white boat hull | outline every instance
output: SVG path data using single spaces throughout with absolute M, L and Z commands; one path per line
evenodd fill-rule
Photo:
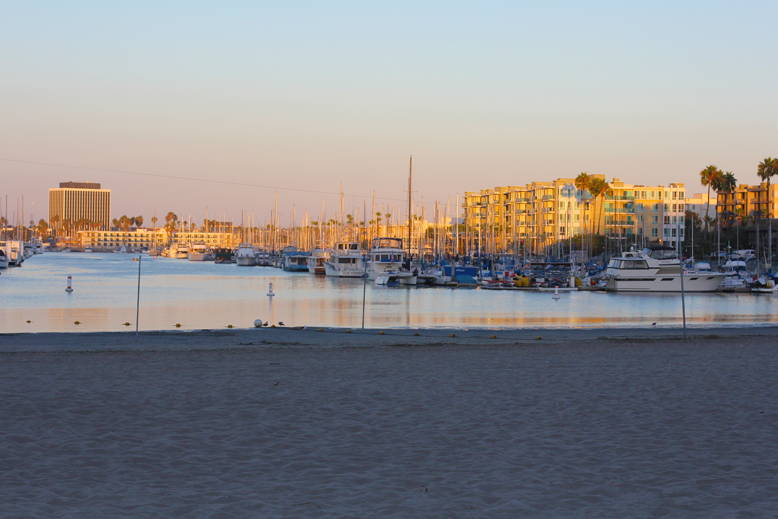
M 681 292 L 681 278 L 679 274 L 667 274 L 654 277 L 617 278 L 613 277 L 606 279 L 606 290 L 618 292 Z M 690 273 L 683 276 L 683 292 L 712 292 L 718 288 L 725 276 L 719 273 L 695 274 Z
M 208 261 L 212 260 L 212 259 L 209 253 L 205 252 L 190 252 L 188 256 L 188 260 L 191 261 Z
M 387 285 L 393 282 L 396 282 L 403 285 L 416 286 L 418 277 L 409 272 L 386 272 L 376 276 L 375 281 L 376 285 Z
M 256 258 L 252 256 L 239 256 L 236 258 L 236 262 L 237 266 L 256 266 Z
M 338 268 L 329 262 L 324 264 L 325 272 L 327 276 L 335 277 L 350 278 L 360 278 L 364 277 L 365 273 L 364 268 Z

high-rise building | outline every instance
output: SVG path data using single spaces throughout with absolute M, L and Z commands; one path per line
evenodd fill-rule
M 111 189 L 101 189 L 100 183 L 82 182 L 62 182 L 59 187 L 49 189 L 49 224 L 52 229 L 58 231 L 62 230 L 63 224 L 66 220 L 75 227 L 80 221 L 82 225 L 87 224 L 91 228 L 106 230 L 110 229 L 111 201 Z

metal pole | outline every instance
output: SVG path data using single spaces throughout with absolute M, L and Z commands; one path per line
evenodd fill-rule
M 138 261 L 139 265 L 138 276 L 138 288 L 137 292 L 136 311 L 136 336 L 138 336 L 138 329 L 139 307 L 140 286 L 141 278 L 141 269 L 142 255 L 139 254 Z
M 682 258 L 679 254 L 680 277 L 681 283 L 682 304 L 683 324 L 683 330 L 684 342 L 687 338 L 686 324 L 685 303 L 684 278 L 684 267 Z M 677 223 L 677 239 L 680 244 L 680 223 Z

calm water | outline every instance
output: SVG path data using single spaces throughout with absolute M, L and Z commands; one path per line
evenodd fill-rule
M 357 327 L 361 326 L 363 285 L 359 279 L 337 279 L 303 273 L 289 273 L 266 267 L 241 267 L 143 256 L 139 323 L 142 330 L 173 330 L 177 322 L 184 329 L 251 327 L 256 318 L 288 325 Z M 659 326 L 675 326 L 681 323 L 680 295 L 612 294 L 589 292 L 565 293 L 555 302 L 549 293 L 521 292 L 501 292 L 473 289 L 379 287 L 368 281 L 366 295 L 365 327 L 377 328 L 402 327 L 568 327 L 647 326 L 656 321 Z M 85 331 L 107 331 L 126 330 L 125 321 L 135 325 L 138 263 L 128 254 L 87 254 L 50 253 L 29 258 L 21 268 L 0 271 L 0 332 Z M 778 323 L 778 297 L 771 295 L 733 294 L 687 294 L 687 322 L 696 326 Z M 66 277 L 72 274 L 74 293 L 66 294 Z M 273 282 L 276 295 L 272 300 L 266 296 L 269 282 Z

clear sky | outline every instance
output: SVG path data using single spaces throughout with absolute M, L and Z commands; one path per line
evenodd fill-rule
M 284 223 L 295 203 L 298 218 L 307 207 L 317 218 L 325 198 L 329 218 L 339 205 L 337 193 L 342 181 L 348 211 L 376 190 L 380 203 L 405 205 L 409 154 L 414 156 L 414 198 L 445 201 L 465 191 L 571 176 L 585 170 L 634 183 L 686 182 L 690 192 L 702 192 L 698 172 L 709 163 L 734 173 L 740 182 L 755 183 L 758 161 L 778 154 L 778 2 L 323 2 L 27 2 L 0 0 L 0 158 L 301 189 L 310 191 L 277 190 Z M 35 219 L 47 216 L 47 189 L 67 180 L 94 180 L 113 190 L 114 216 L 176 212 L 202 221 L 207 206 L 212 219 L 222 211 L 239 222 L 241 210 L 254 210 L 258 223 L 268 219 L 275 189 L 168 179 L 0 161 L 0 196 L 8 195 L 12 211 L 23 194 L 28 216 L 35 201 Z

